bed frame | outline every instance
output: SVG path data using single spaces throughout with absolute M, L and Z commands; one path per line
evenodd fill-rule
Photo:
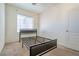
M 22 49 L 24 45 L 25 46 L 28 48 L 28 49 L 30 53 L 29 55 L 31 56 L 35 56 L 39 55 L 40 56 L 48 52 L 53 49 L 57 48 L 57 39 L 52 40 L 47 38 L 39 37 L 41 38 L 43 38 L 38 40 L 37 31 L 38 30 L 21 30 L 19 34 L 19 42 L 22 41 Z M 21 34 L 24 33 L 24 34 L 29 33 L 36 33 L 36 34 L 35 38 L 31 37 L 21 38 Z M 43 39 L 45 40 L 42 40 Z M 32 40 L 32 41 L 31 42 L 31 40 Z M 43 41 L 40 41 L 41 40 Z M 37 43 L 38 42 L 40 43 Z M 31 45 L 31 43 L 32 43 L 32 44 Z
M 39 44 L 32 46 L 30 46 L 30 56 L 34 56 L 39 55 L 40 56 L 56 48 L 57 48 L 57 39 L 53 40 Z

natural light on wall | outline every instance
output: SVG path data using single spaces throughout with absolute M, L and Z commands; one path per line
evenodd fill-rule
M 19 33 L 20 29 L 25 29 L 23 30 L 27 29 L 25 30 L 29 29 L 33 29 L 34 27 L 34 21 L 33 17 L 29 16 L 21 15 L 22 14 L 17 14 L 17 33 L 18 31 Z

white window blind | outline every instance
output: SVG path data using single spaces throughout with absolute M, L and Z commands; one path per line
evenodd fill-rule
M 34 26 L 34 21 L 33 17 L 23 15 L 19 14 L 17 14 L 17 31 L 18 33 L 20 29 L 33 29 L 34 28 L 33 24 Z

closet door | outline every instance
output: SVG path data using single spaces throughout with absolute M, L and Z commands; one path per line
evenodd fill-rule
M 79 51 L 79 8 L 77 8 L 79 7 L 75 8 L 69 11 L 68 16 L 68 30 L 66 30 L 66 32 L 68 35 L 68 44 L 69 48 L 71 48 Z

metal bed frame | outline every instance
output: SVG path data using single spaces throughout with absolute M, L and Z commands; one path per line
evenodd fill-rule
M 19 42 L 22 42 L 22 48 L 23 48 L 23 46 L 26 46 L 28 49 L 30 53 L 30 56 L 36 56 L 37 55 L 41 56 L 42 55 L 48 52 L 53 49 L 57 48 L 57 39 L 52 40 L 47 38 L 39 37 L 42 38 L 42 39 L 38 40 L 38 36 L 37 36 L 37 30 L 21 30 L 19 34 Z M 36 36 L 33 37 L 21 38 L 21 34 L 23 34 L 23 33 L 26 34 L 26 33 L 36 33 Z M 44 39 L 43 41 L 42 39 Z M 32 41 L 31 40 L 32 40 Z M 41 40 L 42 40 L 42 41 Z
M 56 48 L 57 48 L 57 39 L 53 40 L 51 40 L 47 42 L 41 43 L 36 45 L 30 46 L 30 56 L 37 56 L 35 55 L 40 56 L 41 56 L 46 53 Z

